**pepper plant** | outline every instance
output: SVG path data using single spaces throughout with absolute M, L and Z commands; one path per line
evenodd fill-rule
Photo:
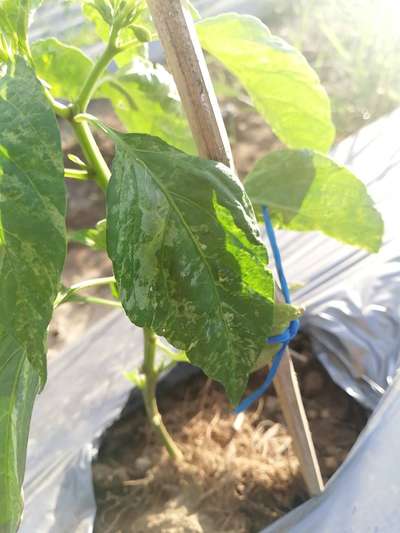
M 163 66 L 149 62 L 147 42 L 158 39 L 144 0 L 82 0 L 83 12 L 104 42 L 103 52 L 94 62 L 82 50 L 53 38 L 30 42 L 28 34 L 29 21 L 42 0 L 0 0 L 0 475 L 0 532 L 15 532 L 22 513 L 21 492 L 30 419 L 35 397 L 46 384 L 46 334 L 54 308 L 68 301 L 88 301 L 80 290 L 100 284 L 110 284 L 110 299 L 95 299 L 96 303 L 122 307 L 132 322 L 144 330 L 143 366 L 127 375 L 143 392 L 147 415 L 173 458 L 181 455 L 163 424 L 157 408 L 155 390 L 159 374 L 179 361 L 189 361 L 223 384 L 233 405 L 240 400 L 251 372 L 269 361 L 278 347 L 264 345 L 267 337 L 283 330 L 300 312 L 293 306 L 276 303 L 273 280 L 257 221 L 261 205 L 269 207 L 275 226 L 301 231 L 317 230 L 346 243 L 374 252 L 380 248 L 383 224 L 363 184 L 349 171 L 326 155 L 334 139 L 329 100 L 316 75 L 302 55 L 255 18 L 232 13 L 201 20 L 188 2 L 203 48 L 235 76 L 247 92 L 253 104 L 286 147 L 260 159 L 242 184 L 232 171 L 219 163 L 198 158 L 171 76 Z M 106 196 L 107 217 L 95 226 L 67 235 L 65 224 L 66 198 L 65 177 L 81 180 L 94 180 Z M 69 237 L 95 249 L 107 249 L 116 277 L 85 280 L 72 287 L 63 287 L 60 282 Z M 109 98 L 126 132 L 116 131 L 88 112 L 88 104 L 95 98 Z M 70 153 L 71 168 L 64 168 L 58 120 L 69 121 L 84 154 L 83 160 Z M 115 156 L 110 171 L 92 133 L 98 127 L 115 143 Z

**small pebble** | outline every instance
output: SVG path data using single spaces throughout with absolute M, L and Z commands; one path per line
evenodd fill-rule
M 151 466 L 151 462 L 149 458 L 145 456 L 144 457 L 140 457 L 136 459 L 134 463 L 134 467 L 138 474 L 140 475 L 144 475 L 149 470 Z

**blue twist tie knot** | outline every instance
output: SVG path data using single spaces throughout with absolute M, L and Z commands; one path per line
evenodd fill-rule
M 240 413 L 246 410 L 249 406 L 260 398 L 267 390 L 273 381 L 285 351 L 289 343 L 296 335 L 299 329 L 299 320 L 293 320 L 283 332 L 277 335 L 269 337 L 266 341 L 267 344 L 281 344 L 281 346 L 273 358 L 271 366 L 263 384 L 241 402 L 235 409 L 235 413 Z M 275 234 L 267 207 L 263 205 L 262 209 L 264 222 L 266 231 L 271 247 L 284 299 L 286 303 L 290 304 L 291 300 L 290 293 L 284 272 L 280 253 Z
M 267 344 L 274 344 L 289 343 L 296 335 L 299 329 L 300 324 L 299 320 L 294 320 L 290 322 L 290 323 L 287 329 L 280 334 L 274 336 L 270 336 L 267 340 Z

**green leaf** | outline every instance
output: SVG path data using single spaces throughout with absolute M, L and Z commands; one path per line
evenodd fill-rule
M 21 58 L 16 58 L 16 64 L 8 67 L 8 71 L 0 81 L 0 510 L 0 532 L 12 532 L 16 530 L 22 506 L 20 493 L 25 461 L 27 436 L 33 401 L 39 386 L 44 384 L 46 373 L 45 340 L 65 256 L 65 195 L 60 137 L 55 116 L 34 73 Z
M 140 58 L 136 58 L 129 73 L 113 77 L 110 81 L 101 86 L 96 97 L 105 97 L 110 99 L 118 117 L 129 132 L 138 132 L 157 136 L 175 146 L 187 152 L 194 153 L 195 149 L 191 133 L 178 96 L 172 77 L 161 64 L 154 65 L 148 61 Z
M 4 34 L 13 39 L 16 45 L 21 44 L 23 48 L 23 51 L 26 51 L 25 46 L 29 19 L 30 5 L 30 0 L 0 0 L 0 29 Z
M 38 77 L 46 81 L 50 86 L 52 95 L 56 98 L 62 98 L 74 101 L 78 96 L 82 87 L 86 80 L 92 68 L 92 61 L 81 51 L 77 48 L 65 44 L 54 38 L 50 38 L 37 41 L 32 45 L 31 50 L 36 72 Z
M 135 33 L 129 28 L 122 28 L 118 34 L 118 46 L 122 46 L 133 40 L 132 44 L 127 50 L 120 53 L 115 57 L 115 61 L 119 67 L 122 67 L 130 64 L 136 56 L 141 56 L 146 55 L 146 49 L 141 41 L 137 40 L 137 38 L 135 43 Z M 106 43 L 108 42 L 111 30 L 110 25 L 103 17 L 97 8 L 93 4 L 92 2 L 85 2 L 83 5 L 83 13 L 88 20 L 94 24 L 96 32 L 100 39 Z M 151 30 L 145 19 L 139 16 L 135 22 L 150 32 L 150 38 L 151 36 Z
M 203 48 L 217 59 L 238 78 L 251 97 L 256 108 L 269 124 L 274 132 L 281 141 L 291 148 L 311 148 L 325 152 L 329 149 L 334 139 L 334 127 L 331 121 L 331 113 L 329 99 L 316 74 L 302 54 L 283 40 L 271 34 L 268 28 L 255 17 L 231 13 L 205 19 L 195 25 Z
M 300 231 L 318 230 L 340 241 L 375 252 L 380 248 L 383 232 L 383 222 L 370 197 L 364 184 L 345 167 L 341 166 L 325 155 L 307 150 L 281 150 L 272 153 L 258 161 L 245 180 L 245 188 L 255 206 L 268 205 L 275 226 Z
M 30 16 L 33 11 L 39 7 L 43 0 L 0 0 L 0 33 L 3 33 L 11 42 L 11 46 L 14 51 L 23 54 L 28 54 L 27 40 L 27 36 Z
M 139 326 L 151 328 L 177 348 L 185 351 L 190 361 L 203 369 L 206 374 L 222 383 L 233 403 L 238 401 L 246 386 L 248 377 L 258 357 L 271 328 L 273 316 L 274 289 L 271 272 L 266 269 L 266 251 L 261 241 L 253 209 L 238 179 L 222 164 L 190 156 L 151 136 L 134 134 L 121 134 L 108 129 L 117 146 L 107 197 L 107 244 L 124 309 L 131 320 Z
M 106 250 L 106 220 L 104 219 L 97 223 L 95 228 L 87 228 L 71 232 L 68 237 L 69 241 L 78 243 L 89 247 L 95 250 Z
M 26 451 L 30 421 L 34 400 L 39 390 L 39 374 L 29 361 L 24 350 L 19 343 L 0 327 L 0 509 L 0 533 L 15 533 L 22 513 L 23 505 L 21 495 L 21 491 L 24 475 L 26 456 Z

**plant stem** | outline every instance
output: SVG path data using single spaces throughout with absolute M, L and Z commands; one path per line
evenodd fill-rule
M 165 427 L 158 409 L 156 398 L 156 389 L 158 373 L 155 367 L 156 337 L 153 331 L 148 328 L 144 328 L 144 353 L 143 372 L 146 378 L 143 390 L 144 399 L 147 416 L 152 427 L 156 430 L 167 450 L 171 458 L 175 460 L 181 460 L 183 456 L 181 451 L 175 443 Z
M 91 178 L 93 176 L 86 170 L 80 169 L 64 168 L 64 177 L 66 178 L 70 178 L 80 180 L 86 180 Z
M 121 302 L 114 300 L 110 300 L 103 298 L 91 296 L 80 296 L 78 302 L 83 303 L 88 303 L 97 304 L 118 308 L 122 308 L 122 306 Z
M 103 285 L 107 285 L 115 282 L 115 278 L 112 276 L 108 276 L 110 277 L 102 277 L 85 280 L 75 284 L 70 287 L 69 289 L 75 291 L 91 287 L 99 286 Z
M 111 276 L 109 277 L 103 277 L 86 280 L 75 284 L 61 292 L 58 293 L 54 303 L 54 309 L 60 305 L 69 302 L 92 303 L 105 305 L 121 308 L 121 302 L 92 296 L 78 295 L 78 291 L 83 289 L 110 284 L 115 282 L 115 278 Z
M 114 27 L 111 32 L 107 46 L 102 54 L 94 65 L 74 105 L 75 113 L 84 113 L 87 109 L 89 103 L 97 87 L 98 80 L 114 57 L 114 56 L 118 54 L 120 50 L 116 45 L 116 41 L 118 32 Z
M 105 192 L 110 176 L 110 171 L 98 147 L 88 124 L 84 122 L 75 122 L 74 117 L 79 114 L 85 113 L 89 103 L 97 87 L 98 80 L 105 70 L 115 55 L 119 53 L 119 49 L 116 45 L 118 34 L 118 29 L 114 26 L 111 31 L 108 43 L 104 51 L 98 60 L 94 65 L 88 77 L 85 82 L 79 95 L 72 107 L 73 114 L 71 122 L 78 140 L 81 146 L 85 156 L 91 168 L 95 173 L 95 179 L 101 189 Z
M 95 174 L 95 179 L 100 188 L 104 191 L 106 190 L 110 176 L 110 171 L 99 149 L 87 122 L 78 122 L 72 121 L 72 125 L 78 140 L 89 165 Z

